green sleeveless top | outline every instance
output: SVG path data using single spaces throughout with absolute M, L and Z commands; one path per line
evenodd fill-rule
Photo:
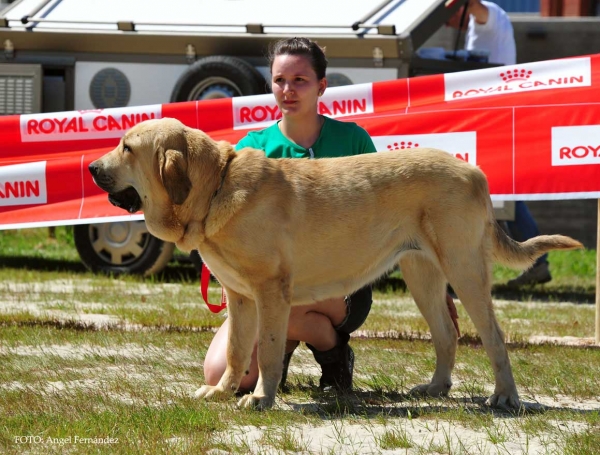
M 356 123 L 339 121 L 328 117 L 324 117 L 324 123 L 317 141 L 308 149 L 296 144 L 283 135 L 279 128 L 278 122 L 262 130 L 250 132 L 238 142 L 235 148 L 239 151 L 246 146 L 264 151 L 267 157 L 272 158 L 330 158 L 376 152 L 375 147 L 368 133 Z

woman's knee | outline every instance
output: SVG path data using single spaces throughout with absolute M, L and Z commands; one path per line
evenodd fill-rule
M 207 357 L 204 362 L 204 375 L 206 384 L 212 386 L 216 386 L 221 379 L 226 369 L 227 365 L 225 357 Z M 239 388 L 240 391 L 248 391 L 254 389 L 258 379 L 258 370 L 256 367 L 256 360 L 254 355 L 252 361 L 247 373 L 244 375 L 241 381 Z
M 215 386 L 221 378 L 226 368 L 226 361 L 225 352 L 217 346 L 214 346 L 215 339 L 213 340 L 204 360 L 204 373 L 205 381 L 207 385 Z
M 204 371 L 205 383 L 208 385 L 213 386 L 217 385 L 221 378 L 224 372 L 224 369 L 218 368 L 216 365 L 208 363 L 205 359 L 204 366 Z
M 228 327 L 228 321 L 226 320 L 216 333 L 207 351 L 204 362 L 204 370 L 205 384 L 213 386 L 217 385 L 225 372 L 227 365 L 227 349 Z M 239 386 L 239 390 L 244 391 L 253 390 L 258 380 L 257 353 L 256 345 L 252 353 L 250 365 L 248 369 L 248 374 L 244 375 Z
M 217 384 L 221 378 L 226 368 L 226 349 L 228 329 L 228 321 L 226 320 L 216 333 L 211 342 L 207 351 L 204 361 L 204 374 L 206 384 L 213 386 Z

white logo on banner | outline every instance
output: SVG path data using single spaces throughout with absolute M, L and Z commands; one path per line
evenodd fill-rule
M 132 107 L 98 110 L 77 111 L 23 115 L 20 116 L 21 142 L 58 141 L 85 140 L 94 139 L 121 138 L 125 132 L 136 124 L 142 121 L 161 118 L 161 104 L 138 107 Z
M 506 66 L 467 72 L 444 74 L 445 84 L 445 101 L 494 95 L 553 89 L 591 86 L 591 63 L 589 57 L 530 63 L 520 65 Z
M 378 152 L 410 149 L 420 147 L 435 148 L 443 150 L 462 160 L 474 165 L 478 164 L 477 163 L 476 131 L 470 132 L 437 133 L 433 134 L 419 134 L 388 136 L 372 136 L 372 139 Z
M 329 88 L 319 100 L 318 110 L 320 114 L 335 118 L 372 113 L 374 112 L 373 104 L 372 83 Z M 232 98 L 232 102 L 234 125 L 234 129 L 263 128 L 272 124 L 281 118 L 281 113 L 271 94 Z
M 552 166 L 559 166 L 600 164 L 600 125 L 592 125 L 590 126 L 579 126 L 553 127 L 551 131 L 552 143 Z
M 39 204 L 45 204 L 47 200 L 46 173 L 46 161 L 20 164 L 4 166 L 0 166 L 0 206 L 9 206 Z

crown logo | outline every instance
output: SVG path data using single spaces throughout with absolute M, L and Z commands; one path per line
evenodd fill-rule
M 394 142 L 394 143 L 387 146 L 387 149 L 391 151 L 394 150 L 401 150 L 415 148 L 419 147 L 419 143 L 414 143 L 411 141 L 403 141 L 401 142 Z
M 504 82 L 519 81 L 523 81 L 528 79 L 531 77 L 532 71 L 523 69 L 513 69 L 515 70 L 510 70 L 500 73 L 500 76 Z

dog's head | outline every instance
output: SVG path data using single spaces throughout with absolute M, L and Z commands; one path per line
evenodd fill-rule
M 188 175 L 188 142 L 185 125 L 174 119 L 162 119 L 145 121 L 135 126 L 126 133 L 116 148 L 88 166 L 97 185 L 109 194 L 109 201 L 114 205 L 133 213 L 139 210 L 146 211 L 151 204 L 183 204 L 190 192 L 192 184 Z

